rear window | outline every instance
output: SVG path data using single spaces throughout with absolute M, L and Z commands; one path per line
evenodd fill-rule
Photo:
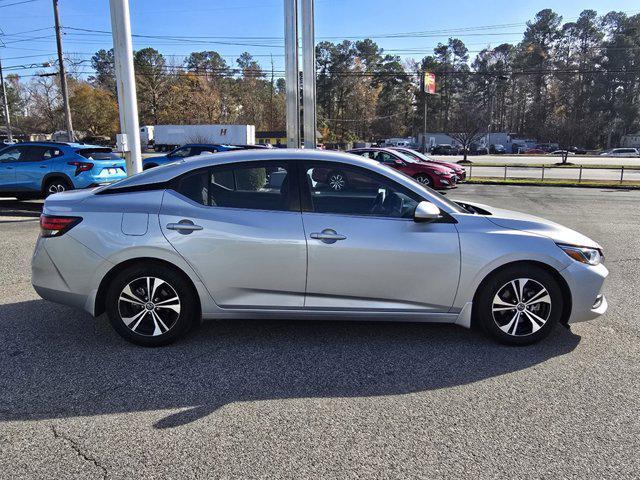
M 111 149 L 106 148 L 104 149 L 85 149 L 77 151 L 78 154 L 88 159 L 97 160 L 122 160 L 122 157 L 116 153 L 111 151 Z

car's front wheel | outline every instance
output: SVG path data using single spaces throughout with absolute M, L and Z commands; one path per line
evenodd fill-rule
M 529 264 L 521 264 L 505 268 L 488 278 L 483 284 L 477 294 L 474 309 L 475 319 L 489 335 L 503 343 L 517 345 L 525 345 L 537 342 L 547 336 L 559 321 L 563 310 L 563 299 L 562 292 L 557 280 L 547 271 L 535 265 Z
M 106 312 L 114 329 L 127 340 L 138 345 L 154 347 L 169 344 L 185 334 L 191 327 L 198 314 L 197 297 L 191 285 L 180 272 L 161 265 L 135 265 L 122 271 L 112 280 L 106 296 Z
M 419 174 L 415 176 L 415 180 L 422 184 L 423 185 L 428 187 L 432 187 L 433 186 L 433 182 L 430 176 L 426 174 Z

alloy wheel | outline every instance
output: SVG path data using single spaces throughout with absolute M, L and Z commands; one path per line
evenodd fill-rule
M 494 296 L 492 304 L 492 313 L 494 321 L 499 328 L 508 335 L 517 336 L 527 336 L 536 332 L 546 324 L 550 317 L 552 304 L 550 295 L 546 288 L 538 281 L 528 278 L 517 278 L 503 285 Z
M 48 190 L 47 190 L 49 194 L 60 193 L 66 191 L 66 187 L 64 184 L 60 183 L 53 183 L 49 185 Z
M 431 186 L 431 179 L 426 175 L 418 175 L 416 178 L 417 181 L 421 184 L 427 186 Z
M 328 184 L 331 189 L 335 191 L 340 191 L 344 189 L 346 185 L 346 180 L 343 174 L 339 173 L 334 173 L 329 176 Z
M 137 278 L 125 285 L 118 298 L 118 311 L 123 322 L 129 329 L 137 334 L 145 336 L 157 336 L 167 333 L 176 323 L 180 316 L 181 306 L 180 298 L 173 287 L 166 281 L 156 277 L 145 276 Z

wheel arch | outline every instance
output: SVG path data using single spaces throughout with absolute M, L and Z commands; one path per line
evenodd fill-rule
M 48 172 L 43 178 L 41 184 L 41 189 L 40 189 L 42 193 L 46 193 L 45 188 L 47 184 L 50 180 L 58 179 L 62 179 L 75 188 L 74 184 L 70 177 L 64 173 L 60 172 Z
M 519 260 L 505 263 L 497 267 L 485 275 L 477 287 L 474 293 L 472 306 L 471 319 L 471 328 L 477 326 L 477 317 L 476 310 L 478 302 L 477 297 L 488 281 L 495 275 L 505 269 L 517 266 L 534 265 L 544 270 L 553 276 L 553 278 L 557 281 L 563 296 L 563 309 L 560 321 L 561 324 L 567 324 L 569 318 L 572 310 L 572 298 L 571 291 L 566 281 L 557 269 L 546 263 L 534 260 Z
M 190 286 L 195 297 L 198 301 L 197 306 L 200 315 L 202 312 L 202 299 L 198 289 L 189 275 L 182 269 L 173 263 L 162 259 L 151 257 L 137 257 L 122 261 L 111 268 L 103 277 L 98 287 L 94 303 L 94 316 L 98 316 L 105 312 L 106 308 L 105 304 L 108 288 L 112 280 L 123 270 L 139 263 L 147 265 L 151 264 L 160 265 L 173 270 L 184 278 Z

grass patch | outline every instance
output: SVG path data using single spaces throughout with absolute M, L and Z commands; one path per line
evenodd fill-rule
M 543 166 L 546 168 L 556 168 L 579 169 L 581 165 L 572 163 L 563 165 L 564 164 L 547 163 L 543 164 L 529 163 L 517 164 L 519 163 L 502 163 L 502 164 L 482 162 L 474 162 L 469 166 L 476 167 L 503 167 L 507 166 L 508 168 L 513 167 L 515 168 L 520 167 L 535 167 L 540 168 Z M 615 164 L 617 165 L 607 164 L 590 164 L 588 165 L 582 165 L 583 170 L 592 169 L 621 169 L 623 165 Z M 630 166 L 624 165 L 625 170 L 640 170 L 640 166 Z
M 473 177 L 467 179 L 465 183 L 478 184 L 487 184 L 491 185 L 496 184 L 512 185 L 535 186 L 558 186 L 575 187 L 598 188 L 627 188 L 636 189 L 640 188 L 640 181 L 622 181 L 624 182 L 605 180 L 593 180 L 583 181 L 579 183 L 575 180 L 565 179 L 551 179 L 543 181 L 539 180 L 523 178 L 509 178 L 507 179 L 491 177 L 481 178 Z

